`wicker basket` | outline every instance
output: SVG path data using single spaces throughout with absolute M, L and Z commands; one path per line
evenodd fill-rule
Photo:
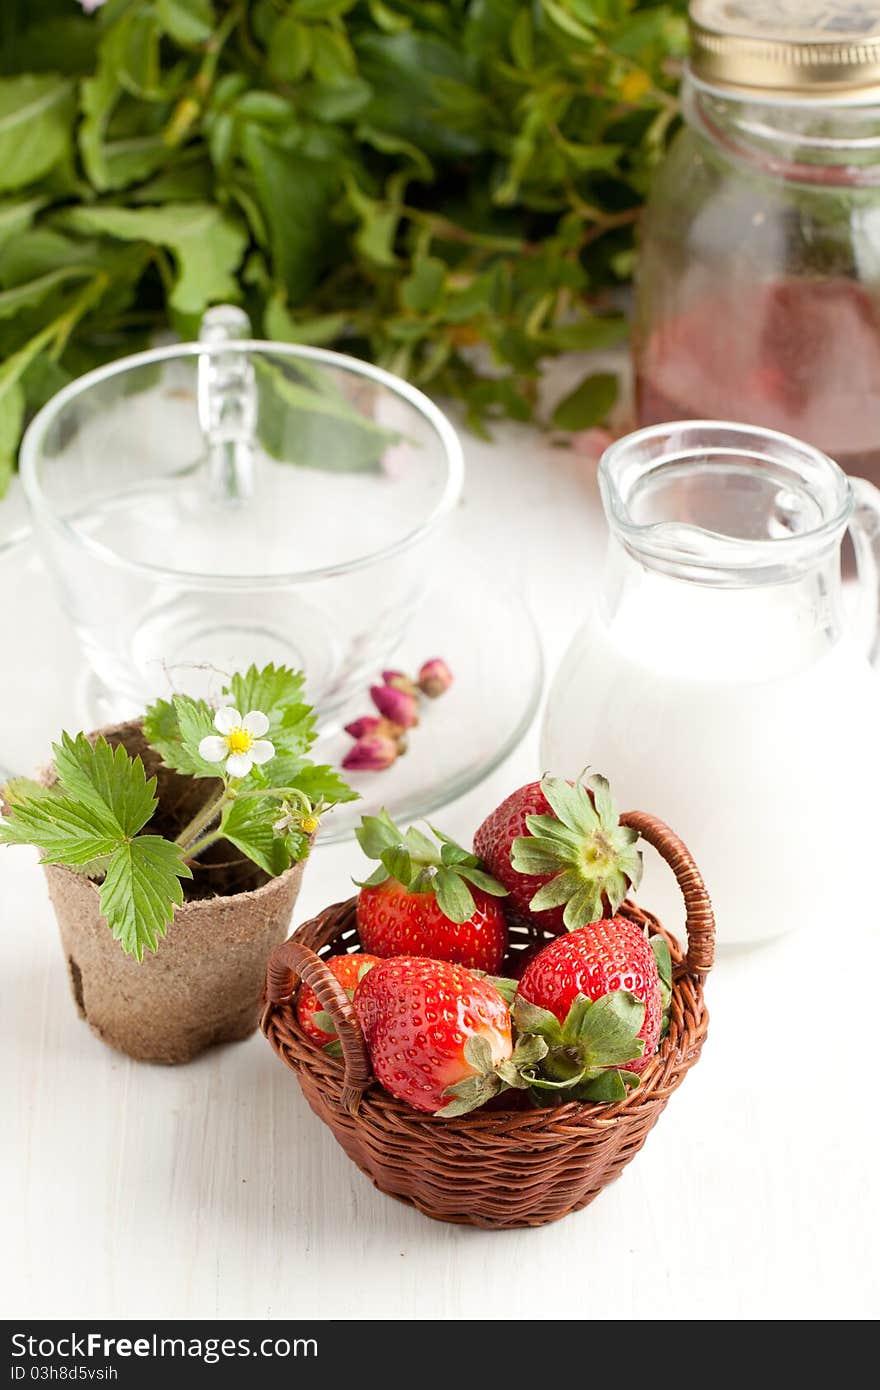
M 714 918 L 704 883 L 686 847 L 668 827 L 653 817 L 636 811 L 620 818 L 659 851 L 673 869 L 686 904 L 688 945 L 686 956 L 651 914 L 627 901 L 622 914 L 668 940 L 674 967 L 669 1030 L 636 1089 L 618 1104 L 571 1103 L 548 1109 L 523 1108 L 522 1094 L 509 1092 L 485 1108 L 453 1120 L 424 1115 L 392 1097 L 373 1080 L 363 1038 L 347 996 L 320 958 L 357 950 L 355 899 L 328 908 L 274 951 L 269 961 L 261 1028 L 280 1058 L 294 1070 L 312 1110 L 330 1126 L 346 1153 L 380 1190 L 412 1205 L 434 1219 L 495 1229 L 544 1225 L 587 1205 L 635 1156 L 670 1097 L 699 1056 L 709 1021 L 703 999 L 703 978 L 713 961 Z M 292 997 L 301 979 L 308 983 L 335 1020 L 344 1056 L 336 1061 L 308 1040 L 297 1023 Z M 532 924 L 511 928 L 511 957 L 550 936 Z

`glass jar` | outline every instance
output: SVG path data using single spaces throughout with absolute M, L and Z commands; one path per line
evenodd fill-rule
M 791 433 L 824 450 L 848 471 L 880 482 L 880 8 L 875 0 L 824 0 L 820 6 L 791 0 L 692 0 L 692 57 L 683 85 L 684 123 L 657 175 L 645 217 L 639 275 L 635 353 L 637 416 L 642 426 L 686 417 L 734 419 Z

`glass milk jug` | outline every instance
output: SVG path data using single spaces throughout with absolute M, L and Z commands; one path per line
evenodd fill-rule
M 657 173 L 642 226 L 635 341 L 638 423 L 644 425 L 688 417 L 733 418 L 795 434 L 829 453 L 846 471 L 880 483 L 880 2 L 871 0 L 690 0 L 691 55 L 682 86 L 683 123 Z
M 880 548 L 880 492 L 864 480 L 850 479 L 820 450 L 778 432 L 736 424 L 692 420 L 645 428 L 614 443 L 600 461 L 600 486 L 610 533 L 604 576 L 587 619 L 568 651 L 550 692 L 542 738 L 542 767 L 573 779 L 587 766 L 608 776 L 621 807 L 649 809 L 672 825 L 693 851 L 715 903 L 720 943 L 736 944 L 772 938 L 797 926 L 837 918 L 875 857 L 880 814 L 880 679 L 878 675 L 878 552 Z M 676 891 L 658 861 L 648 864 L 640 898 L 677 930 L 681 927 Z M 849 526 L 859 565 L 859 586 L 841 583 L 840 550 Z

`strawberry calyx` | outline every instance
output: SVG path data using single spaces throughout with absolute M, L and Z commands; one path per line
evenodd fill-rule
M 645 1005 L 627 990 L 615 990 L 594 1001 L 579 993 L 575 998 L 563 1023 L 552 1013 L 517 995 L 513 1008 L 513 1019 L 519 1034 L 518 1046 L 529 1038 L 543 1041 L 545 1050 L 534 1067 L 523 1069 L 521 1078 L 534 1092 L 540 1104 L 548 1103 L 544 1092 L 564 1092 L 558 1099 L 606 1102 L 624 1099 L 627 1089 L 638 1085 L 639 1077 L 625 1067 L 643 1055 L 644 1042 L 638 1035 L 645 1019 Z
M 535 1035 L 518 1039 L 511 1057 L 494 1063 L 491 1048 L 486 1038 L 475 1035 L 467 1039 L 463 1048 L 465 1060 L 474 1068 L 474 1074 L 447 1088 L 444 1093 L 453 1099 L 434 1114 L 444 1118 L 454 1118 L 465 1114 L 481 1106 L 504 1090 L 512 1088 L 527 1089 L 531 1083 L 527 1077 L 546 1053 L 547 1045 L 543 1038 Z
M 552 876 L 530 900 L 530 910 L 537 912 L 563 906 L 563 923 L 570 932 L 608 915 L 612 917 L 630 890 L 637 888 L 642 876 L 642 855 L 635 847 L 639 833 L 619 824 L 619 815 L 606 778 L 596 773 L 581 783 L 570 784 L 566 779 L 545 776 L 539 784 L 553 814 L 534 814 L 526 816 L 527 835 L 516 837 L 511 847 L 511 867 L 525 875 Z
M 654 955 L 657 966 L 660 986 L 661 1014 L 661 1027 L 660 1038 L 664 1037 L 668 1031 L 670 1009 L 672 994 L 672 959 L 668 944 L 662 936 L 655 934 L 649 938 L 649 944 Z
M 370 877 L 362 881 L 355 880 L 358 887 L 376 887 L 392 878 L 410 893 L 428 893 L 434 896 L 442 913 L 452 922 L 460 925 L 470 920 L 477 910 L 472 887 L 495 897 L 507 897 L 507 890 L 483 868 L 479 858 L 434 827 L 430 827 L 437 844 L 415 826 L 401 832 L 383 807 L 378 816 L 365 816 L 355 833 L 361 847 L 367 857 L 378 861 L 378 867 Z

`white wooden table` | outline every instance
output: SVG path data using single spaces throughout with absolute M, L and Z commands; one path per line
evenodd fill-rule
M 708 982 L 711 1030 L 703 1059 L 674 1097 L 641 1155 L 588 1210 L 537 1232 L 488 1233 L 437 1224 L 374 1191 L 307 1108 L 293 1079 L 259 1035 L 175 1070 L 136 1064 L 102 1046 L 75 1014 L 46 892 L 32 851 L 0 851 L 0 1070 L 3 1080 L 1 1304 L 6 1317 L 284 1317 L 431 1318 L 867 1318 L 878 1313 L 878 1115 L 872 1078 L 877 1065 L 878 915 L 866 885 L 858 885 L 859 907 L 749 954 L 722 958 Z M 488 561 L 506 566 L 525 583 L 537 613 L 559 615 L 544 635 L 549 669 L 558 661 L 601 557 L 604 533 L 593 465 L 511 426 L 488 445 L 466 438 L 469 474 L 458 526 Z M 503 768 L 436 819 L 463 840 L 503 794 L 539 773 L 535 729 Z M 316 850 L 296 913 L 299 921 L 345 893 L 362 860 L 355 845 Z M 36 638 L 27 628 L 25 595 L 21 594 L 23 648 L 15 660 L 37 659 Z

